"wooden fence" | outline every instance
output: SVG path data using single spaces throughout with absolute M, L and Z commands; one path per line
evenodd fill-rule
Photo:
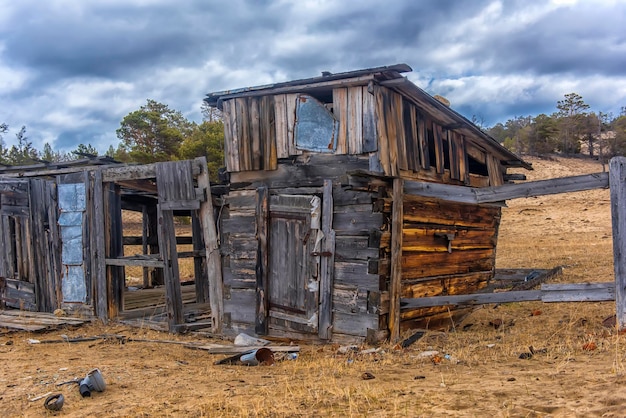
M 510 199 L 563 193 L 610 187 L 613 241 L 615 281 L 611 282 L 598 283 L 542 284 L 540 289 L 494 293 L 487 293 L 400 299 L 400 309 L 409 309 L 451 305 L 466 305 L 528 301 L 558 302 L 607 301 L 615 300 L 617 324 L 620 330 L 626 328 L 626 157 L 615 157 L 610 161 L 609 172 L 515 184 L 509 184 L 501 186 L 481 189 L 410 181 L 406 181 L 404 187 L 406 192 L 445 199 L 471 203 L 484 203 L 504 201 Z

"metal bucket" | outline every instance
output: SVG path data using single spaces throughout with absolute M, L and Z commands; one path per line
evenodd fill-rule
M 243 354 L 240 358 L 241 363 L 245 365 L 252 366 L 256 366 L 260 364 L 265 365 L 270 365 L 274 364 L 274 357 L 273 353 L 270 349 L 266 348 L 260 348 L 246 354 Z
M 106 388 L 106 384 L 104 379 L 99 369 L 96 368 L 90 371 L 87 375 L 79 384 L 79 390 L 82 397 L 86 397 L 91 396 L 91 391 L 103 392 Z

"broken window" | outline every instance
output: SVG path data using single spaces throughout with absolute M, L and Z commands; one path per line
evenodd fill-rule
M 296 111 L 295 138 L 296 148 L 302 150 L 325 153 L 332 153 L 336 150 L 337 142 L 338 121 L 333 114 L 326 108 L 324 104 L 311 96 L 302 94 L 298 96 Z

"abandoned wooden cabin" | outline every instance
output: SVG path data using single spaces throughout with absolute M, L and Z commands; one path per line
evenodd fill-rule
M 532 168 L 443 102 L 429 95 L 401 75 L 411 69 L 403 64 L 209 94 L 204 101 L 222 110 L 225 130 L 225 183 L 212 192 L 205 159 L 124 166 L 101 156 L 67 163 L 0 168 L 0 303 L 5 307 L 50 312 L 58 308 L 80 310 L 103 319 L 141 320 L 145 324 L 172 331 L 209 327 L 214 334 L 232 335 L 242 332 L 312 341 L 380 341 L 390 336 L 395 339 L 402 330 L 447 325 L 456 307 L 400 305 L 401 300 L 474 293 L 486 287 L 494 277 L 496 246 L 501 210 L 499 202 L 482 203 L 462 195 L 505 184 L 510 178 L 508 167 Z M 137 214 L 140 233 L 125 225 L 126 212 Z M 179 266 L 186 259 L 194 260 L 191 277 L 182 277 Z M 141 280 L 130 283 L 128 271 L 139 268 Z M 182 219 L 191 225 L 181 232 Z
M 162 329 L 176 330 L 192 320 L 196 326 L 210 327 L 210 297 L 208 275 L 221 276 L 212 203 L 206 159 L 158 163 L 145 165 L 123 165 L 104 157 L 93 157 L 71 162 L 0 168 L 0 307 L 46 312 L 62 308 L 96 316 L 104 320 L 141 318 L 150 321 L 160 316 Z M 182 282 L 178 262 L 183 259 L 191 260 L 190 286 Z M 129 283 L 128 269 L 139 269 L 139 283 Z M 136 214 L 134 225 L 127 226 L 128 214 Z
M 406 329 L 430 327 L 450 320 L 449 306 L 401 310 L 399 299 L 471 293 L 486 287 L 494 275 L 497 236 L 501 212 L 500 204 L 463 203 L 436 193 L 424 198 L 432 184 L 443 184 L 477 188 L 502 185 L 509 180 L 508 167 L 532 167 L 441 101 L 431 96 L 401 75 L 412 68 L 399 64 L 263 86 L 209 93 L 204 101 L 222 111 L 225 130 L 225 160 L 230 190 L 222 196 L 218 223 L 221 242 L 223 282 L 214 287 L 223 292 L 223 312 L 213 312 L 224 333 L 251 332 L 261 335 L 313 340 L 358 340 L 379 341 Z

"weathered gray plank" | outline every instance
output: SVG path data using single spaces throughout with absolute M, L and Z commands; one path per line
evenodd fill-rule
M 335 213 L 334 218 L 333 227 L 338 235 L 344 235 L 351 234 L 356 235 L 360 233 L 365 234 L 371 230 L 376 228 L 380 228 L 383 222 L 383 213 L 359 212 L 354 212 L 352 213 Z
M 256 291 L 253 289 L 231 289 L 230 293 L 225 295 L 224 304 L 224 313 L 229 315 L 231 322 L 239 322 L 254 325 L 255 321 Z
M 103 182 L 114 182 L 126 180 L 131 180 L 155 178 L 156 176 L 156 166 L 163 163 L 150 163 L 152 164 L 119 166 L 103 168 Z M 198 175 L 202 169 L 196 159 L 192 165 L 192 171 L 193 175 Z
M 564 284 L 543 284 L 541 287 L 542 295 L 541 300 L 544 302 L 574 302 L 597 301 L 611 301 L 615 300 L 615 282 L 609 283 L 586 283 Z
M 184 322 L 179 270 L 177 252 L 176 252 L 175 229 L 172 211 L 159 211 L 159 240 L 161 257 L 164 264 L 164 272 L 166 291 L 166 300 L 168 325 L 171 331 L 178 325 Z
M 373 248 L 369 247 L 369 236 L 340 236 L 336 238 L 335 251 L 335 257 L 337 261 L 354 260 L 363 260 L 378 259 L 380 250 L 378 248 Z
M 256 278 L 256 303 L 255 332 L 260 335 L 266 335 L 268 331 L 268 323 L 267 318 L 269 311 L 269 299 L 266 293 L 268 288 L 269 256 L 268 242 L 269 216 L 269 194 L 267 188 L 262 187 L 257 190 L 256 215 L 257 237 Z
M 231 173 L 231 190 L 244 188 L 252 190 L 265 185 L 271 189 L 283 187 L 292 187 L 297 184 L 303 187 L 322 186 L 325 179 L 347 179 L 346 172 L 361 169 L 366 171 L 369 167 L 368 157 L 313 154 L 308 154 L 294 159 L 292 163 L 280 163 L 276 170 L 261 172 L 247 172 Z
M 334 312 L 333 327 L 333 331 L 337 333 L 366 337 L 369 329 L 378 330 L 378 315 L 373 314 L 359 313 L 354 314 L 341 312 Z
M 626 158 L 622 157 L 614 157 L 609 163 L 611 207 L 613 239 L 614 264 L 616 297 L 616 317 L 618 326 L 620 330 L 626 328 Z
M 388 325 L 390 333 L 390 339 L 393 343 L 399 340 L 400 330 L 400 303 L 402 271 L 402 247 L 403 233 L 402 235 L 404 213 L 403 208 L 403 203 L 404 184 L 402 179 L 394 179 L 393 186 L 393 197 L 391 243 L 391 266 L 390 289 L 390 304 Z
M 363 127 L 363 131 L 362 152 L 373 152 L 378 150 L 376 132 L 375 109 L 373 94 L 368 92 L 368 87 L 362 87 L 363 110 L 362 115 L 363 119 L 362 123 Z
M 321 225 L 324 236 L 322 243 L 322 250 L 320 266 L 319 317 L 319 329 L 318 334 L 321 339 L 327 340 L 332 338 L 332 297 L 335 256 L 335 232 L 332 228 L 333 218 L 333 185 L 331 180 L 324 181 L 324 189 L 322 203 L 322 214 Z
M 202 233 L 202 239 L 206 253 L 206 266 L 207 270 L 206 275 L 208 282 L 206 286 L 202 286 L 202 292 L 206 292 L 203 297 L 204 301 L 208 298 L 211 308 L 211 312 L 212 330 L 219 333 L 222 329 L 223 321 L 223 299 L 222 276 L 222 263 L 220 252 L 211 196 L 211 190 L 207 162 L 205 156 L 195 160 L 202 166 L 202 170 L 197 179 L 198 187 L 203 190 L 206 196 L 201 203 L 199 213 L 199 217 Z
M 541 300 L 542 294 L 542 290 L 531 290 L 527 291 L 515 291 L 495 293 L 474 294 L 447 296 L 426 297 L 422 298 L 402 298 L 400 301 L 400 307 L 402 310 L 449 305 L 471 305 L 493 303 L 501 303 L 527 301 L 537 301 Z
M 92 270 L 95 283 L 95 293 L 94 297 L 95 307 L 95 312 L 98 318 L 104 322 L 107 318 L 107 304 L 106 300 L 107 296 L 105 254 L 105 227 L 102 171 L 100 170 L 94 170 L 93 177 L 91 231 L 90 237 L 91 241 L 91 255 L 93 262 Z
M 463 203 L 493 203 L 511 199 L 588 190 L 608 187 L 608 173 L 597 173 L 587 175 L 575 176 L 515 184 L 508 184 L 496 187 L 477 188 L 406 180 L 404 193 L 426 197 L 433 197 Z
M 515 184 L 509 184 L 491 188 L 483 188 L 473 189 L 477 203 L 481 203 L 494 202 L 517 198 L 530 197 L 571 192 L 581 191 L 602 188 L 607 188 L 609 185 L 608 173 L 597 173 L 585 175 L 575 176 Z
M 335 261 L 334 265 L 335 273 L 334 277 L 335 283 L 345 285 L 354 285 L 361 289 L 367 290 L 378 291 L 379 289 L 379 276 L 375 274 L 368 274 L 369 266 L 367 261 L 361 261 L 343 262 Z

